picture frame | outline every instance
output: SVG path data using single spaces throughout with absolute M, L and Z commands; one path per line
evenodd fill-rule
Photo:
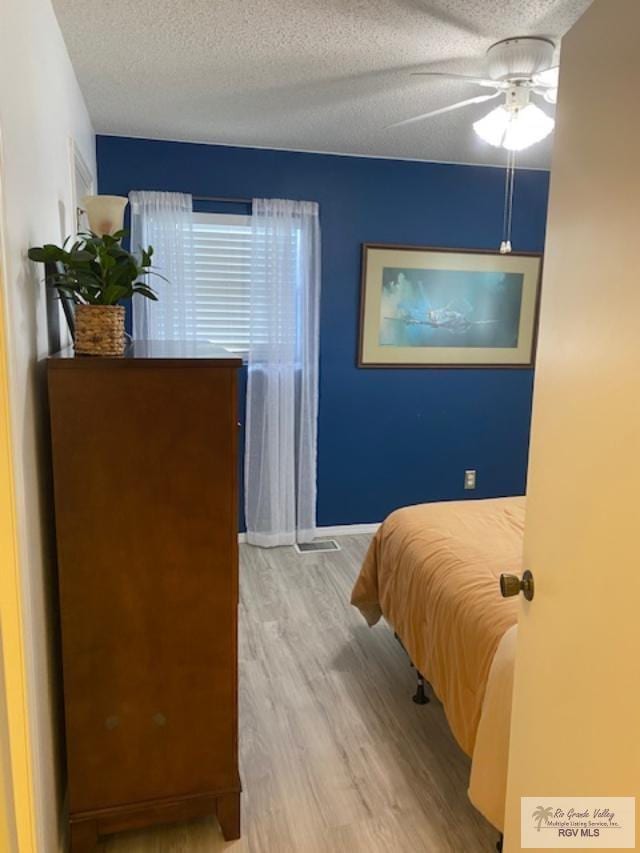
M 376 243 L 364 243 L 362 249 L 361 294 L 358 366 L 364 368 L 532 368 L 535 355 L 543 257 L 541 253 L 516 252 L 505 254 L 489 250 L 459 249 Z

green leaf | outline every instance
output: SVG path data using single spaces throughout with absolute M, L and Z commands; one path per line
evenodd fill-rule
M 128 288 L 112 284 L 111 284 L 103 291 L 103 300 L 104 304 L 109 305 L 115 304 L 122 298 L 128 295 Z
M 56 289 L 59 293 L 71 298 L 75 301 L 79 301 L 78 292 L 70 288 L 66 288 L 61 286 L 57 286 Z
M 125 250 L 120 244 L 115 244 L 109 248 L 109 254 L 116 258 L 121 258 L 130 257 L 130 253 Z
M 95 257 L 95 254 L 90 251 L 86 249 L 82 248 L 83 249 L 72 250 L 71 254 L 72 256 L 72 262 L 77 263 L 83 263 L 92 261 Z
M 145 275 L 152 275 L 157 277 L 170 284 L 170 282 L 168 278 L 167 278 L 163 275 L 155 270 L 147 270 L 149 271 L 145 271 Z
M 136 284 L 138 285 L 134 285 L 132 289 L 134 294 L 138 293 L 154 301 L 158 301 L 158 297 L 155 292 L 151 288 L 144 285 Z
M 46 244 L 41 247 L 33 247 L 28 250 L 28 256 L 30 260 L 45 263 L 51 263 L 65 260 L 68 256 L 64 249 L 51 244 Z
M 47 258 L 46 251 L 41 247 L 33 247 L 28 250 L 28 258 L 33 261 L 38 262 L 46 262 Z
M 114 304 L 136 292 L 149 299 L 157 300 L 157 295 L 144 280 L 149 275 L 156 275 L 166 281 L 165 277 L 150 269 L 154 248 L 150 246 L 141 252 L 141 261 L 133 254 L 122 247 L 121 241 L 127 232 L 122 230 L 112 235 L 99 236 L 92 232 L 87 232 L 66 238 L 64 246 L 70 245 L 70 250 L 50 244 L 29 248 L 28 255 L 31 260 L 44 263 L 58 263 L 58 269 L 45 277 L 46 284 L 71 297 L 76 301 L 91 304 Z

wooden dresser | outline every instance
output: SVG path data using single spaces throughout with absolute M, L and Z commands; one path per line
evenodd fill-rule
M 208 344 L 137 342 L 122 358 L 78 357 L 66 350 L 48 361 L 59 579 L 71 846 L 72 853 L 94 850 L 99 835 L 208 814 L 216 814 L 226 839 L 240 837 L 240 787 L 237 753 L 237 604 L 238 600 L 236 375 L 240 360 Z

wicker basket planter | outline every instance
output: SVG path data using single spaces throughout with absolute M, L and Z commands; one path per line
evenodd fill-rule
M 124 353 L 126 344 L 125 329 L 125 310 L 123 306 L 115 305 L 77 305 L 75 313 L 75 336 L 74 347 L 76 354 L 107 356 L 118 356 Z

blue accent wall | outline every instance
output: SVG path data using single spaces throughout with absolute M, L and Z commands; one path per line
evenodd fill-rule
M 101 136 L 97 140 L 99 192 L 126 195 L 132 189 L 164 190 L 233 197 L 273 197 L 314 200 L 320 203 L 322 238 L 321 359 L 318 455 L 318 525 L 333 525 L 380 521 L 396 507 L 420 502 L 522 494 L 525 488 L 533 377 L 529 369 L 357 369 L 361 243 L 377 242 L 460 248 L 496 249 L 501 237 L 505 172 L 497 168 L 350 157 Z M 548 172 L 522 170 L 516 176 L 513 235 L 514 250 L 539 251 L 543 250 L 548 190 Z M 463 471 L 468 468 L 478 469 L 477 490 L 463 492 Z M 195 208 L 247 213 L 246 206 L 201 206 Z

